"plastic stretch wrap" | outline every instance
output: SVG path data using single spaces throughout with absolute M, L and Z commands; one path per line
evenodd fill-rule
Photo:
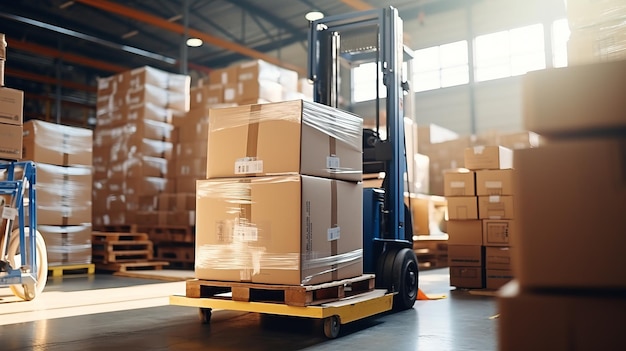
M 130 178 L 147 176 L 152 177 L 160 177 L 165 178 L 168 174 L 168 160 L 163 158 L 147 156 L 138 157 L 134 156 L 129 156 L 128 159 L 115 163 L 110 164 L 108 168 L 108 177 L 114 178 L 117 177 L 128 177 Z
M 50 264 L 87 263 L 91 263 L 91 251 L 92 247 L 91 240 L 92 229 L 90 224 L 85 225 L 71 226 L 59 226 L 39 225 L 37 229 L 42 235 L 46 243 L 48 258 Z
M 185 94 L 189 94 L 190 86 L 190 76 L 171 73 L 147 66 L 134 69 L 112 76 L 98 79 L 98 94 L 110 94 L 129 89 L 143 86 L 147 84 L 166 90 Z
M 295 173 L 357 181 L 361 180 L 362 170 L 362 118 L 321 104 L 299 100 L 285 102 L 253 105 L 210 110 L 208 160 L 209 164 L 207 170 L 209 178 L 255 175 L 267 175 Z
M 93 132 L 88 129 L 67 126 L 36 120 L 30 120 L 23 125 L 24 144 L 24 153 L 23 157 L 34 161 L 60 165 L 80 165 L 91 166 L 93 154 Z
M 622 0 L 567 0 L 567 11 L 568 23 L 572 31 L 592 27 L 602 27 L 604 23 L 612 22 L 614 23 L 626 21 L 626 3 Z
M 37 163 L 37 176 L 38 206 L 53 206 L 58 205 L 74 207 L 91 205 L 92 178 L 92 169 L 85 167 L 68 167 L 58 166 L 41 163 Z
M 297 284 L 312 284 L 350 277 L 362 274 L 362 210 L 353 207 L 362 201 L 362 187 L 357 183 L 314 177 L 294 175 L 283 176 L 202 180 L 197 182 L 196 237 L 196 275 L 200 278 L 230 280 L 241 280 L 262 283 Z

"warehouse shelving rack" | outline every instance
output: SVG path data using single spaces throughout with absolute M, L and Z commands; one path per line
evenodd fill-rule
M 36 205 L 36 164 L 31 161 L 0 161 L 0 210 L 1 218 L 0 227 L 2 231 L 0 240 L 2 244 L 0 260 L 0 287 L 9 286 L 15 295 L 27 301 L 34 299 L 43 289 L 47 280 L 47 257 L 45 243 L 41 235 L 37 230 Z M 18 223 L 17 228 L 13 230 L 16 218 Z M 28 210 L 28 224 L 26 220 L 26 210 Z

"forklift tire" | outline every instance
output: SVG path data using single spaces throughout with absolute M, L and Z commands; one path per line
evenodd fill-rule
M 407 248 L 403 248 L 395 253 L 392 271 L 393 283 L 396 294 L 394 297 L 393 305 L 393 309 L 398 311 L 412 308 L 417 298 L 419 278 L 418 265 L 417 258 L 413 250 Z
M 376 287 L 381 289 L 385 289 L 391 292 L 395 291 L 393 284 L 393 265 L 397 252 L 397 248 L 392 247 L 385 250 L 380 256 L 377 263 L 376 270 Z

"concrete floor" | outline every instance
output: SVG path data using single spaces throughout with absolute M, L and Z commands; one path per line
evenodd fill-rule
M 262 316 L 258 314 L 228 311 L 214 311 L 210 326 L 199 323 L 197 308 L 169 306 L 167 297 L 173 294 L 184 294 L 184 282 L 167 282 L 98 274 L 94 276 L 71 276 L 49 281 L 44 293 L 31 302 L 16 301 L 7 289 L 0 289 L 0 351 L 31 350 L 47 351 L 98 350 L 286 350 L 430 350 L 478 350 L 485 351 L 497 349 L 497 319 L 491 318 L 497 313 L 494 297 L 470 295 L 467 291 L 451 291 L 448 285 L 448 269 L 438 269 L 420 272 L 420 287 L 428 294 L 447 294 L 445 299 L 416 302 L 414 308 L 403 312 L 383 314 L 342 326 L 340 336 L 330 341 L 323 336 L 321 322 L 298 318 Z

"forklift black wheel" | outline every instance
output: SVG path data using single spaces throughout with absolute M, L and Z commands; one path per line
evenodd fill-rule
M 212 314 L 212 309 L 210 308 L 199 308 L 199 317 L 202 324 L 210 324 L 210 322 Z
M 393 265 L 393 284 L 397 293 L 394 297 L 393 309 L 398 311 L 412 308 L 417 298 L 419 274 L 418 267 L 417 258 L 414 251 L 408 248 L 404 248 L 397 251 Z

